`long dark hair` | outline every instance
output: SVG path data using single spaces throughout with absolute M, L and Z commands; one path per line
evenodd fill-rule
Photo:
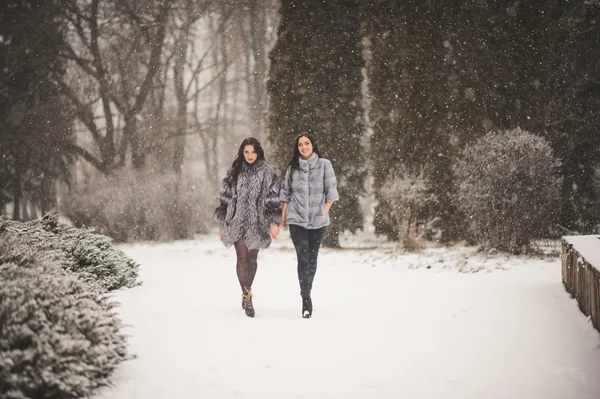
M 255 137 L 250 137 L 243 140 L 239 148 L 236 156 L 233 162 L 231 167 L 227 173 L 227 179 L 230 184 L 236 181 L 239 174 L 244 164 L 248 164 L 244 156 L 244 149 L 247 145 L 251 145 L 254 149 L 257 154 L 257 158 L 255 163 L 261 160 L 264 161 L 265 159 L 264 151 L 261 144 Z
M 295 140 L 294 152 L 290 161 L 287 168 L 290 169 L 289 176 L 290 182 L 291 184 L 292 174 L 294 170 L 298 170 L 300 166 L 300 162 L 299 161 L 301 156 L 300 152 L 298 148 L 298 144 L 301 137 L 305 137 L 308 138 L 312 145 L 313 149 L 313 153 L 315 153 L 321 157 L 319 149 L 318 144 L 315 139 L 309 132 L 303 132 L 297 136 Z

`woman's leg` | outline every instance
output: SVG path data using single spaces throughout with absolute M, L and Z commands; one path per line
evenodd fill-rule
M 309 285 L 309 249 L 308 230 L 302 227 L 295 225 L 289 225 L 289 230 L 297 255 L 297 269 L 301 295 L 303 296 L 310 295 Z
M 309 252 L 308 250 L 309 264 L 307 274 L 307 280 L 308 295 L 312 291 L 312 287 L 317 268 L 317 261 L 320 248 L 322 241 L 324 237 L 326 228 L 322 227 L 323 228 L 308 230 L 308 240 Z
M 259 250 L 255 249 L 249 250 L 243 240 L 238 240 L 234 245 L 236 250 L 237 258 L 236 270 L 239 282 L 242 289 L 247 288 L 251 288 L 257 271 L 257 259 Z
M 235 248 L 237 257 L 236 271 L 241 289 L 244 291 L 245 286 L 247 279 L 246 274 L 247 276 L 248 253 L 248 249 L 243 240 L 239 240 L 234 243 Z
M 302 314 L 303 318 L 312 318 L 313 306 L 311 295 L 312 287 L 317 268 L 317 262 L 319 250 L 325 233 L 325 227 L 318 229 L 312 229 L 307 231 L 308 251 L 308 266 L 306 272 L 306 278 L 305 287 L 302 296 Z
M 252 249 L 248 251 L 248 258 L 246 278 L 247 287 L 251 289 L 257 270 L 257 260 L 259 249 Z
M 252 293 L 251 286 L 256 272 L 257 266 L 256 261 L 258 250 L 249 250 L 243 240 L 240 240 L 234 243 L 236 251 L 237 257 L 236 273 L 237 272 L 239 282 L 242 289 L 242 307 L 245 311 L 246 315 L 250 317 L 254 317 L 255 313 L 252 300 Z

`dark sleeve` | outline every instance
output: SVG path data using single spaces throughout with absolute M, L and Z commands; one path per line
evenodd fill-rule
M 281 203 L 279 195 L 279 185 L 277 182 L 277 173 L 274 168 L 270 168 L 265 175 L 265 186 L 266 190 L 265 203 L 265 218 L 268 224 L 281 224 Z
M 228 206 L 231 202 L 232 198 L 232 191 L 230 186 L 228 182 L 228 178 L 224 178 L 222 182 L 220 187 L 218 199 L 219 205 L 214 212 L 214 220 L 223 225 L 224 224 Z

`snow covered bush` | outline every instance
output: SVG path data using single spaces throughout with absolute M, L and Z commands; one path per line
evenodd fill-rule
M 71 219 L 77 227 L 85 226 L 92 227 L 102 234 L 108 235 L 118 242 L 128 242 L 140 240 L 165 240 L 191 238 L 197 232 L 206 232 L 211 223 L 213 195 L 190 177 L 184 177 L 178 185 L 175 174 L 128 173 L 124 172 L 116 176 L 101 176 L 92 181 L 74 188 L 64 196 L 60 209 L 63 214 Z
M 7 226 L 6 220 L 0 220 L 5 233 L 0 235 L 0 331 L 0 397 L 8 399 L 52 399 L 77 398 L 89 395 L 96 388 L 108 383 L 107 378 L 126 355 L 124 336 L 119 331 L 121 324 L 114 312 L 114 303 L 109 301 L 104 288 L 94 282 L 79 279 L 77 274 L 69 271 L 64 267 L 67 257 L 54 241 L 44 241 L 51 236 L 39 231 L 44 236 L 38 241 L 31 241 L 37 235 L 24 233 L 14 234 L 15 224 Z
M 381 195 L 390 205 L 390 217 L 396 225 L 399 233 L 399 238 L 401 243 L 405 249 L 413 251 L 420 249 L 423 245 L 423 237 L 425 233 L 426 222 L 423 217 L 425 211 L 435 199 L 433 195 L 429 192 L 424 176 L 422 172 L 418 174 L 410 173 L 404 168 L 400 168 L 392 173 L 380 190 Z
M 523 251 L 535 239 L 548 236 L 558 213 L 560 184 L 559 161 L 553 156 L 551 148 L 545 139 L 517 128 L 513 130 L 498 132 L 491 132 L 464 150 L 463 157 L 458 163 L 456 169 L 458 188 L 456 198 L 456 207 L 466 215 L 469 230 L 479 244 L 515 253 Z
M 111 239 L 88 229 L 81 229 L 59 225 L 57 214 L 47 214 L 41 220 L 37 220 L 26 223 L 15 222 L 4 218 L 0 219 L 0 239 L 4 236 L 13 236 L 22 237 L 34 251 L 46 253 L 59 253 L 62 258 L 60 263 L 64 269 L 78 273 L 80 279 L 97 283 L 106 290 L 111 290 L 135 286 L 137 282 L 139 265 L 117 248 L 113 247 Z M 6 259 L 4 254 L 0 254 L 0 259 Z

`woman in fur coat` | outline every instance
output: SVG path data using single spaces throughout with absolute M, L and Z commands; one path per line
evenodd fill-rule
M 334 201 L 338 201 L 337 183 L 331 161 L 320 157 L 318 146 L 313 137 L 307 133 L 303 133 L 297 137 L 293 155 L 285 174 L 280 193 L 280 199 L 282 203 L 282 222 L 278 229 L 281 229 L 286 219 L 288 224 L 291 237 L 296 250 L 297 258 L 297 269 L 302 301 L 302 316 L 307 319 L 312 316 L 313 306 L 311 296 L 312 287 L 317 267 L 317 260 L 320 247 L 325 233 L 326 227 L 330 224 L 329 211 Z
M 270 247 L 271 237 L 276 238 L 279 231 L 278 225 L 281 221 L 281 209 L 278 194 L 277 174 L 274 168 L 267 164 L 262 146 L 256 138 L 246 138 L 241 144 L 236 157 L 221 186 L 219 194 L 219 205 L 215 211 L 215 218 L 221 225 L 220 238 L 227 248 L 234 246 L 236 251 L 237 259 L 236 271 L 242 292 L 242 306 L 247 316 L 254 317 L 255 311 L 252 300 L 252 286 L 257 270 L 257 258 L 259 249 Z

